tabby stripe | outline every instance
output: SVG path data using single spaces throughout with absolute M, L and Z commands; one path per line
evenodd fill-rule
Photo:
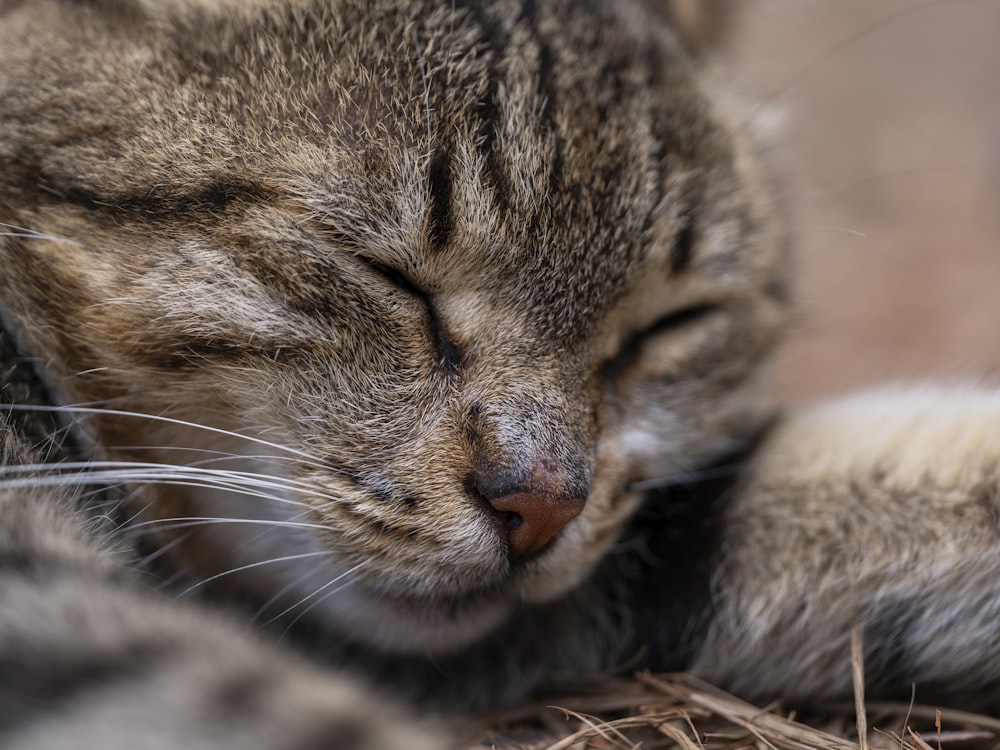
M 116 219 L 159 221 L 168 220 L 175 221 L 180 218 L 203 219 L 205 215 L 224 213 L 233 202 L 246 204 L 264 202 L 272 198 L 268 190 L 256 183 L 244 181 L 217 181 L 204 186 L 195 192 L 157 192 L 163 189 L 159 186 L 152 187 L 142 194 L 102 195 L 88 189 L 78 187 L 56 188 L 47 187 L 46 192 L 65 202 L 80 206 L 94 213 L 108 215 Z
M 662 137 L 657 137 L 655 114 L 648 108 L 643 111 L 649 121 L 650 132 L 654 134 L 648 158 L 656 171 L 656 195 L 651 204 L 651 213 L 656 211 L 665 202 L 666 176 L 664 166 L 667 156 L 666 143 Z M 688 268 L 693 260 L 696 237 L 694 233 L 694 217 L 688 216 L 686 225 L 675 238 L 669 255 L 670 273 L 676 275 Z M 663 71 L 665 62 L 659 48 L 653 44 L 647 44 L 642 57 L 645 67 L 645 84 L 649 90 L 657 91 L 665 89 Z M 651 216 L 648 216 L 644 224 L 644 230 L 651 226 Z M 688 205 L 699 205 L 692 200 Z
M 132 347 L 129 352 L 141 358 L 144 364 L 158 369 L 171 371 L 200 369 L 210 364 L 215 365 L 223 364 L 231 366 L 246 365 L 250 359 L 266 359 L 274 361 L 285 361 L 301 356 L 305 352 L 300 345 L 288 346 L 275 343 L 271 346 L 261 346 L 250 343 L 252 337 L 248 334 L 245 339 L 227 341 L 219 338 L 207 338 L 197 339 L 192 337 L 180 343 L 172 338 L 158 342 L 159 348 L 152 347 L 146 348 Z
M 28 725 L 40 715 L 55 715 L 64 710 L 63 706 L 77 700 L 84 700 L 97 691 L 139 680 L 147 680 L 158 664 L 176 658 L 166 643 L 138 642 L 118 645 L 114 650 L 86 651 L 95 648 L 93 644 L 82 645 L 74 652 L 72 633 L 67 633 L 67 641 L 61 644 L 59 658 L 53 653 L 56 649 L 48 649 L 43 658 L 15 643 L 9 653 L 0 653 L 0 708 L 0 732 L 10 731 L 21 725 Z
M 544 105 L 540 114 L 545 126 L 539 130 L 549 134 L 557 140 L 553 152 L 553 162 L 550 166 L 549 187 L 551 194 L 558 194 L 559 186 L 563 183 L 564 169 L 563 156 L 566 146 L 556 115 L 560 89 L 553 84 L 554 70 L 553 56 L 547 41 L 542 35 L 538 26 L 537 6 L 535 0 L 527 0 L 523 6 L 523 17 L 531 34 L 539 55 L 537 74 L 538 93 Z
M 0 584 L 4 577 L 29 580 L 40 585 L 46 581 L 62 578 L 71 578 L 83 582 L 104 584 L 109 582 L 115 585 L 128 585 L 131 577 L 125 568 L 114 566 L 104 566 L 90 570 L 81 568 L 81 561 L 77 558 L 70 559 L 41 549 L 0 549 Z
M 439 149 L 432 158 L 429 167 L 428 181 L 430 206 L 427 216 L 427 233 L 433 250 L 439 251 L 444 249 L 448 244 L 453 225 L 452 214 L 452 179 L 449 155 L 445 150 Z
M 513 214 L 512 198 L 514 191 L 508 175 L 505 170 L 506 156 L 498 142 L 501 114 L 498 98 L 498 81 L 502 78 L 494 50 L 506 50 L 506 40 L 509 34 L 493 22 L 476 3 L 462 2 L 461 7 L 479 26 L 479 38 L 483 42 L 478 46 L 487 66 L 487 90 L 485 98 L 477 104 L 482 127 L 481 152 L 486 163 L 487 175 L 494 188 L 494 198 L 497 211 L 507 217 Z

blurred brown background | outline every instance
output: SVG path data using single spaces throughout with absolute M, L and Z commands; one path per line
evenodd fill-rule
M 936 379 L 1000 381 L 1000 0 L 740 0 L 742 16 L 728 54 L 737 69 L 737 88 L 763 102 L 757 116 L 778 123 L 771 150 L 783 179 L 779 189 L 788 207 L 793 238 L 797 308 L 792 336 L 779 361 L 778 398 L 792 400 L 890 380 Z

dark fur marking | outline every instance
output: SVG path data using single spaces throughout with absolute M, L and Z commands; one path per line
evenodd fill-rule
M 236 341 L 210 337 L 200 338 L 191 337 L 183 341 L 178 341 L 179 335 L 159 342 L 163 346 L 132 346 L 129 351 L 136 358 L 148 366 L 167 371 L 188 371 L 203 368 L 207 365 L 227 364 L 237 366 L 243 364 L 254 358 L 265 358 L 273 361 L 293 359 L 305 353 L 300 348 L 276 344 L 272 347 L 261 346 L 242 341 Z
M 462 367 L 464 358 L 462 352 L 452 340 L 437 315 L 432 305 L 428 304 L 429 320 L 436 353 L 435 369 L 440 373 L 449 376 L 456 375 Z
M 167 189 L 156 186 L 141 194 L 106 196 L 81 187 L 50 188 L 46 191 L 63 201 L 77 205 L 99 215 L 104 214 L 116 220 L 127 219 L 155 222 L 165 220 L 175 221 L 182 217 L 202 219 L 206 215 L 223 213 L 234 203 L 257 203 L 269 200 L 269 193 L 259 184 L 241 181 L 218 181 L 202 187 L 195 192 L 185 192 L 181 189 Z
M 428 177 L 430 206 L 427 217 L 427 232 L 432 250 L 440 251 L 447 246 L 452 228 L 452 183 L 451 170 L 448 154 L 443 151 L 438 151 L 431 160 Z
M 0 408 L 4 411 L 3 424 L 16 432 L 30 445 L 35 447 L 35 453 L 46 460 L 56 460 L 60 458 L 81 459 L 84 455 L 81 444 L 71 427 L 61 422 L 58 415 L 53 412 L 20 410 L 3 406 L 9 404 L 48 406 L 56 403 L 40 373 L 40 363 L 19 350 L 14 336 L 0 326 Z
M 508 216 L 512 213 L 511 196 L 515 193 L 505 169 L 506 157 L 498 141 L 498 133 L 500 129 L 501 112 L 498 100 L 498 82 L 502 79 L 493 50 L 506 50 L 509 34 L 490 20 L 477 3 L 462 3 L 462 7 L 466 10 L 479 28 L 481 43 L 477 46 L 480 56 L 484 58 L 488 70 L 487 91 L 484 99 L 478 102 L 478 111 L 482 125 L 481 149 L 486 163 L 486 173 L 494 188 L 493 195 L 498 212 Z
M 646 340 L 653 337 L 667 334 L 672 331 L 694 323 L 715 311 L 716 307 L 709 304 L 705 304 L 680 309 L 661 318 L 645 329 L 636 334 L 624 342 L 616 356 L 605 365 L 604 371 L 607 378 L 614 378 L 627 369 L 639 358 Z
M 775 278 L 766 282 L 762 287 L 762 291 L 765 296 L 775 302 L 783 306 L 790 304 L 791 300 L 788 282 L 783 278 Z
M 537 9 L 535 0 L 527 0 L 523 6 L 523 16 L 538 48 L 539 60 L 537 72 L 539 94 L 544 104 L 540 114 L 544 125 L 544 130 L 559 139 L 554 150 L 553 159 L 549 176 L 549 188 L 552 195 L 558 194 L 564 179 L 564 152 L 566 145 L 561 136 L 558 119 L 556 115 L 559 89 L 552 82 L 554 71 L 553 56 L 546 41 L 538 30 L 537 19 Z
M 404 292 L 422 303 L 427 313 L 428 335 L 434 344 L 436 354 L 435 369 L 447 375 L 456 375 L 462 365 L 462 353 L 450 338 L 434 306 L 434 301 L 430 295 L 401 272 L 370 259 L 366 259 L 367 264 Z
M 35 548 L 27 550 L 6 550 L 0 551 L 0 572 L 21 577 L 34 577 L 40 574 L 47 574 L 63 570 L 69 567 L 65 562 L 44 554 Z
M 224 717 L 238 718 L 242 716 L 253 716 L 265 709 L 271 699 L 266 688 L 266 681 L 262 679 L 262 675 L 248 674 L 228 678 L 210 698 L 210 702 L 219 712 Z
M 408 509 L 414 509 L 424 502 L 424 499 L 414 495 L 399 495 L 389 488 L 381 485 L 369 485 L 361 481 L 355 480 L 355 484 L 360 490 L 369 494 L 381 504 L 397 503 L 402 505 Z
M 395 495 L 391 490 L 383 486 L 378 485 L 372 486 L 362 483 L 360 483 L 360 487 L 365 491 L 369 493 L 378 501 L 383 504 L 393 501 Z
M 157 664 L 176 657 L 164 644 L 140 643 L 123 644 L 114 650 L 96 651 L 70 646 L 69 650 L 60 649 L 59 653 L 49 652 L 42 661 L 32 652 L 12 648 L 10 652 L 0 653 L 0 673 L 4 676 L 0 686 L 0 732 L 10 731 L 23 724 L 30 724 L 41 714 L 58 714 L 62 706 L 96 690 L 110 688 L 125 682 L 147 679 Z
M 678 233 L 674 240 L 670 255 L 671 273 L 677 274 L 688 268 L 693 258 L 696 240 L 696 236 L 692 218 L 689 215 L 684 226 Z

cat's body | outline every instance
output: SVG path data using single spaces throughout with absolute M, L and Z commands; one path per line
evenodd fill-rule
M 2 514 L 9 586 L 0 641 L 0 728 L 29 746 L 115 746 L 142 734 L 152 746 L 327 746 L 394 746 L 391 726 L 364 718 L 364 694 L 338 675 L 351 671 L 405 697 L 462 708 L 515 702 L 551 674 L 609 668 L 641 653 L 653 668 L 694 667 L 748 694 L 813 698 L 847 691 L 844 645 L 854 623 L 872 628 L 873 684 L 891 693 L 928 678 L 943 692 L 977 690 L 1000 676 L 999 646 L 989 639 L 996 529 L 961 514 L 945 535 L 951 558 L 925 543 L 933 520 L 899 521 L 913 542 L 904 556 L 859 555 L 870 546 L 861 509 L 896 520 L 913 503 L 966 508 L 990 520 L 1000 447 L 984 428 L 976 450 L 916 477 L 902 468 L 954 441 L 933 427 L 914 446 L 887 435 L 825 469 L 810 453 L 846 457 L 864 423 L 802 418 L 773 428 L 759 405 L 760 370 L 783 324 L 784 290 L 780 231 L 736 116 L 727 114 L 667 21 L 641 3 L 97 2 L 0 4 L 0 281 L 7 363 L 35 356 L 36 370 L 11 369 L 4 401 L 73 405 L 74 425 L 19 407 L 4 424 L 7 459 Z M 93 458 L 91 477 L 17 470 L 17 465 Z M 317 668 L 269 643 L 288 631 Z M 926 408 L 903 403 L 880 423 L 906 423 Z M 906 624 L 939 601 L 947 612 L 925 628 Z M 955 575 L 969 581 L 975 604 L 948 583 Z M 983 638 L 968 649 L 952 641 L 974 631 Z

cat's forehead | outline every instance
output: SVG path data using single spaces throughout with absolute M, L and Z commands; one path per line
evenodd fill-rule
M 48 185 L 67 184 L 67 196 L 119 221 L 164 223 L 188 233 L 248 204 L 274 205 L 286 221 L 310 227 L 315 251 L 354 252 L 413 275 L 421 285 L 450 284 L 506 297 L 507 305 L 533 309 L 546 335 L 568 335 L 597 319 L 651 262 L 668 263 L 675 228 L 682 226 L 708 187 L 732 184 L 729 135 L 712 118 L 693 69 L 671 34 L 629 4 L 537 0 L 533 2 L 398 2 L 394 0 L 297 0 L 289 3 L 195 4 L 171 20 L 169 4 L 155 23 L 133 27 L 94 15 L 92 37 L 53 53 L 45 66 L 60 80 L 81 69 L 88 85 L 67 87 L 62 96 L 91 119 L 77 144 L 53 146 L 54 159 L 45 166 Z M 121 49 L 115 58 L 95 53 L 113 37 Z M 39 137 L 61 130 L 38 126 Z
M 690 65 L 668 34 L 636 30 L 633 19 L 616 17 L 608 7 L 552 3 L 479 5 L 467 3 L 412 17 L 397 9 L 366 15 L 368 26 L 340 21 L 337 56 L 315 49 L 318 67 L 298 90 L 300 121 L 291 127 L 312 156 L 301 159 L 312 179 L 300 180 L 296 191 L 332 233 L 394 265 L 421 269 L 431 278 L 445 270 L 457 278 L 464 268 L 503 290 L 518 290 L 526 305 L 560 311 L 559 318 L 578 326 L 621 290 L 652 256 L 663 256 L 670 237 L 653 237 L 655 221 L 683 208 L 663 204 L 685 197 L 678 185 L 695 185 L 713 138 L 705 103 L 693 84 Z

